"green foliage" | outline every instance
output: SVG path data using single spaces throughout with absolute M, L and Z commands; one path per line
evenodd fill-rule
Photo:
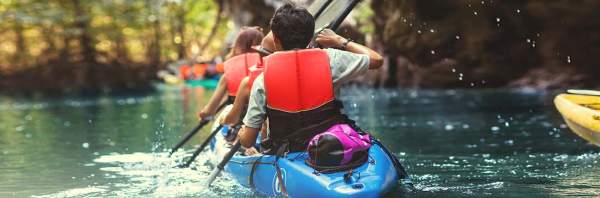
M 214 23 L 217 12 L 217 5 L 211 0 L 97 0 L 93 1 L 81 0 L 57 0 L 53 1 L 37 0 L 0 0 L 0 38 L 0 72 L 15 71 L 33 66 L 44 65 L 51 63 L 78 64 L 87 64 L 89 60 L 84 57 L 92 57 L 92 62 L 102 64 L 138 64 L 154 66 L 169 61 L 180 58 L 189 58 L 192 54 L 199 53 L 197 47 L 208 41 L 203 40 L 209 33 Z M 218 53 L 222 43 L 216 42 L 202 54 L 210 58 Z M 217 40 L 223 40 L 225 31 L 218 31 Z M 222 23 L 219 27 L 225 27 L 226 23 Z M 92 46 L 86 50 L 85 46 Z M 160 62 L 151 62 L 156 59 Z
M 354 12 L 355 14 L 353 15 L 356 21 L 357 21 L 357 25 L 362 33 L 369 34 L 374 32 L 374 24 L 372 23 L 372 19 L 374 14 L 373 10 L 370 8 L 369 1 L 364 1 L 357 6 Z

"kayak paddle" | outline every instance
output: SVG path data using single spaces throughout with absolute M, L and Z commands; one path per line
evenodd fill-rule
M 211 118 L 207 119 L 202 119 L 197 126 L 193 128 L 190 132 L 185 135 L 183 139 L 178 142 L 171 150 L 169 153 L 169 157 L 189 140 L 193 136 L 203 127 L 210 122 Z
M 223 126 L 224 125 L 219 125 L 216 129 L 212 131 L 207 139 L 202 143 L 200 147 L 198 147 L 191 157 L 185 164 L 177 166 L 180 168 L 182 168 L 189 167 L 189 166 L 195 159 L 204 149 L 209 143 L 216 134 Z
M 169 153 L 169 157 L 182 146 L 203 127 L 207 124 L 212 120 L 212 117 L 210 117 L 206 119 L 202 119 L 198 125 L 187 134 L 185 135 L 183 139 L 174 146 Z M 218 112 L 219 111 L 229 104 L 230 103 L 225 102 L 219 106 L 216 111 Z
M 600 91 L 588 90 L 581 90 L 570 89 L 566 91 L 568 92 L 567 93 L 571 94 L 584 95 L 596 96 L 600 96 Z
M 229 152 L 225 155 L 223 159 L 212 172 L 208 179 L 207 186 L 210 186 L 212 183 L 223 169 L 224 169 L 224 167 L 232 157 L 241 147 L 241 142 L 239 141 L 237 141 L 233 146 Z

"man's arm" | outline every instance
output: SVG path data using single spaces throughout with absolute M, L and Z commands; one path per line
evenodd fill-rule
M 238 137 L 241 144 L 244 148 L 249 148 L 253 146 L 254 146 L 255 142 L 258 135 L 259 129 L 246 126 L 244 126 L 238 133 Z
M 245 116 L 243 120 L 244 126 L 242 130 L 238 134 L 239 138 L 242 145 L 247 148 L 252 146 L 255 143 L 258 132 L 264 122 L 266 114 L 266 105 L 264 87 L 264 78 L 262 73 L 255 80 L 251 89 L 250 97 L 248 101 L 248 108 Z
M 353 53 L 359 54 L 363 54 L 368 56 L 370 61 L 369 64 L 369 69 L 376 69 L 380 68 L 383 64 L 383 59 L 381 55 L 373 50 L 365 46 L 348 40 L 338 35 L 330 29 L 325 29 L 320 32 L 316 39 L 316 42 L 323 47 L 328 48 L 334 47 L 335 48 L 340 48 Z

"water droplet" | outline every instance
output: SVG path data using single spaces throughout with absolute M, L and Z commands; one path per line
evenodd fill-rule
M 83 148 L 88 149 L 89 147 L 89 143 L 85 142 L 82 144 L 82 146 Z
M 431 50 L 431 54 L 434 55 L 435 55 L 436 52 L 433 50 Z
M 474 11 L 476 12 L 473 12 L 474 15 L 478 15 L 478 12 Z
M 491 129 L 493 131 L 499 131 L 500 129 L 500 127 L 496 126 L 492 126 Z
M 464 76 L 463 73 L 459 73 L 459 76 L 462 77 Z
M 435 30 L 434 29 L 430 29 L 431 34 L 432 33 L 435 33 Z
M 570 56 L 567 56 L 567 63 L 571 63 L 572 61 Z
M 417 30 L 417 33 L 420 34 L 422 33 L 421 30 Z
M 516 12 L 519 13 L 521 12 L 520 9 L 517 9 Z
M 463 129 L 467 129 L 470 128 L 470 125 L 466 124 L 463 124 L 462 127 Z
M 24 126 L 18 126 L 14 129 L 18 132 L 20 132 L 24 130 Z
M 142 119 L 147 119 L 148 117 L 149 116 L 145 113 L 141 114 L 141 116 Z
M 458 78 L 461 82 L 463 79 L 462 75 L 461 77 Z
M 459 35 L 456 35 L 455 37 L 458 41 L 461 37 Z
M 445 130 L 448 131 L 450 131 L 454 129 L 454 126 L 450 124 L 446 124 L 445 126 Z
M 453 67 L 452 72 L 455 73 L 456 71 L 455 67 L 454 69 Z
M 496 22 L 500 22 L 501 20 L 501 19 L 497 17 L 496 20 Z
M 470 83 L 470 86 L 473 87 L 476 85 L 474 83 Z
M 508 127 L 510 126 L 509 122 L 505 122 L 505 126 Z
M 531 43 L 531 39 L 527 38 L 526 41 L 527 43 Z

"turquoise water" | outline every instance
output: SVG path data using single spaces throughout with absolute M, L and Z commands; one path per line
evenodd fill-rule
M 386 195 L 390 197 L 455 197 L 518 196 L 527 197 L 596 196 L 600 191 L 599 148 L 589 145 L 568 130 L 552 105 L 554 93 L 531 90 L 512 91 L 508 90 L 388 90 L 361 88 L 346 88 L 343 97 L 347 113 L 397 154 L 414 178 L 417 190 L 409 192 L 399 189 Z M 211 189 L 203 186 L 213 165 L 206 162 L 210 156 L 202 155 L 194 169 L 171 168 L 209 133 L 206 128 L 185 149 L 171 158 L 166 157 L 166 151 L 184 134 L 196 125 L 195 114 L 211 93 L 200 89 L 186 89 L 159 87 L 156 92 L 94 97 L 82 97 L 24 98 L 0 96 L 0 197 L 252 197 L 258 195 L 236 183 L 226 176 L 219 178 Z

